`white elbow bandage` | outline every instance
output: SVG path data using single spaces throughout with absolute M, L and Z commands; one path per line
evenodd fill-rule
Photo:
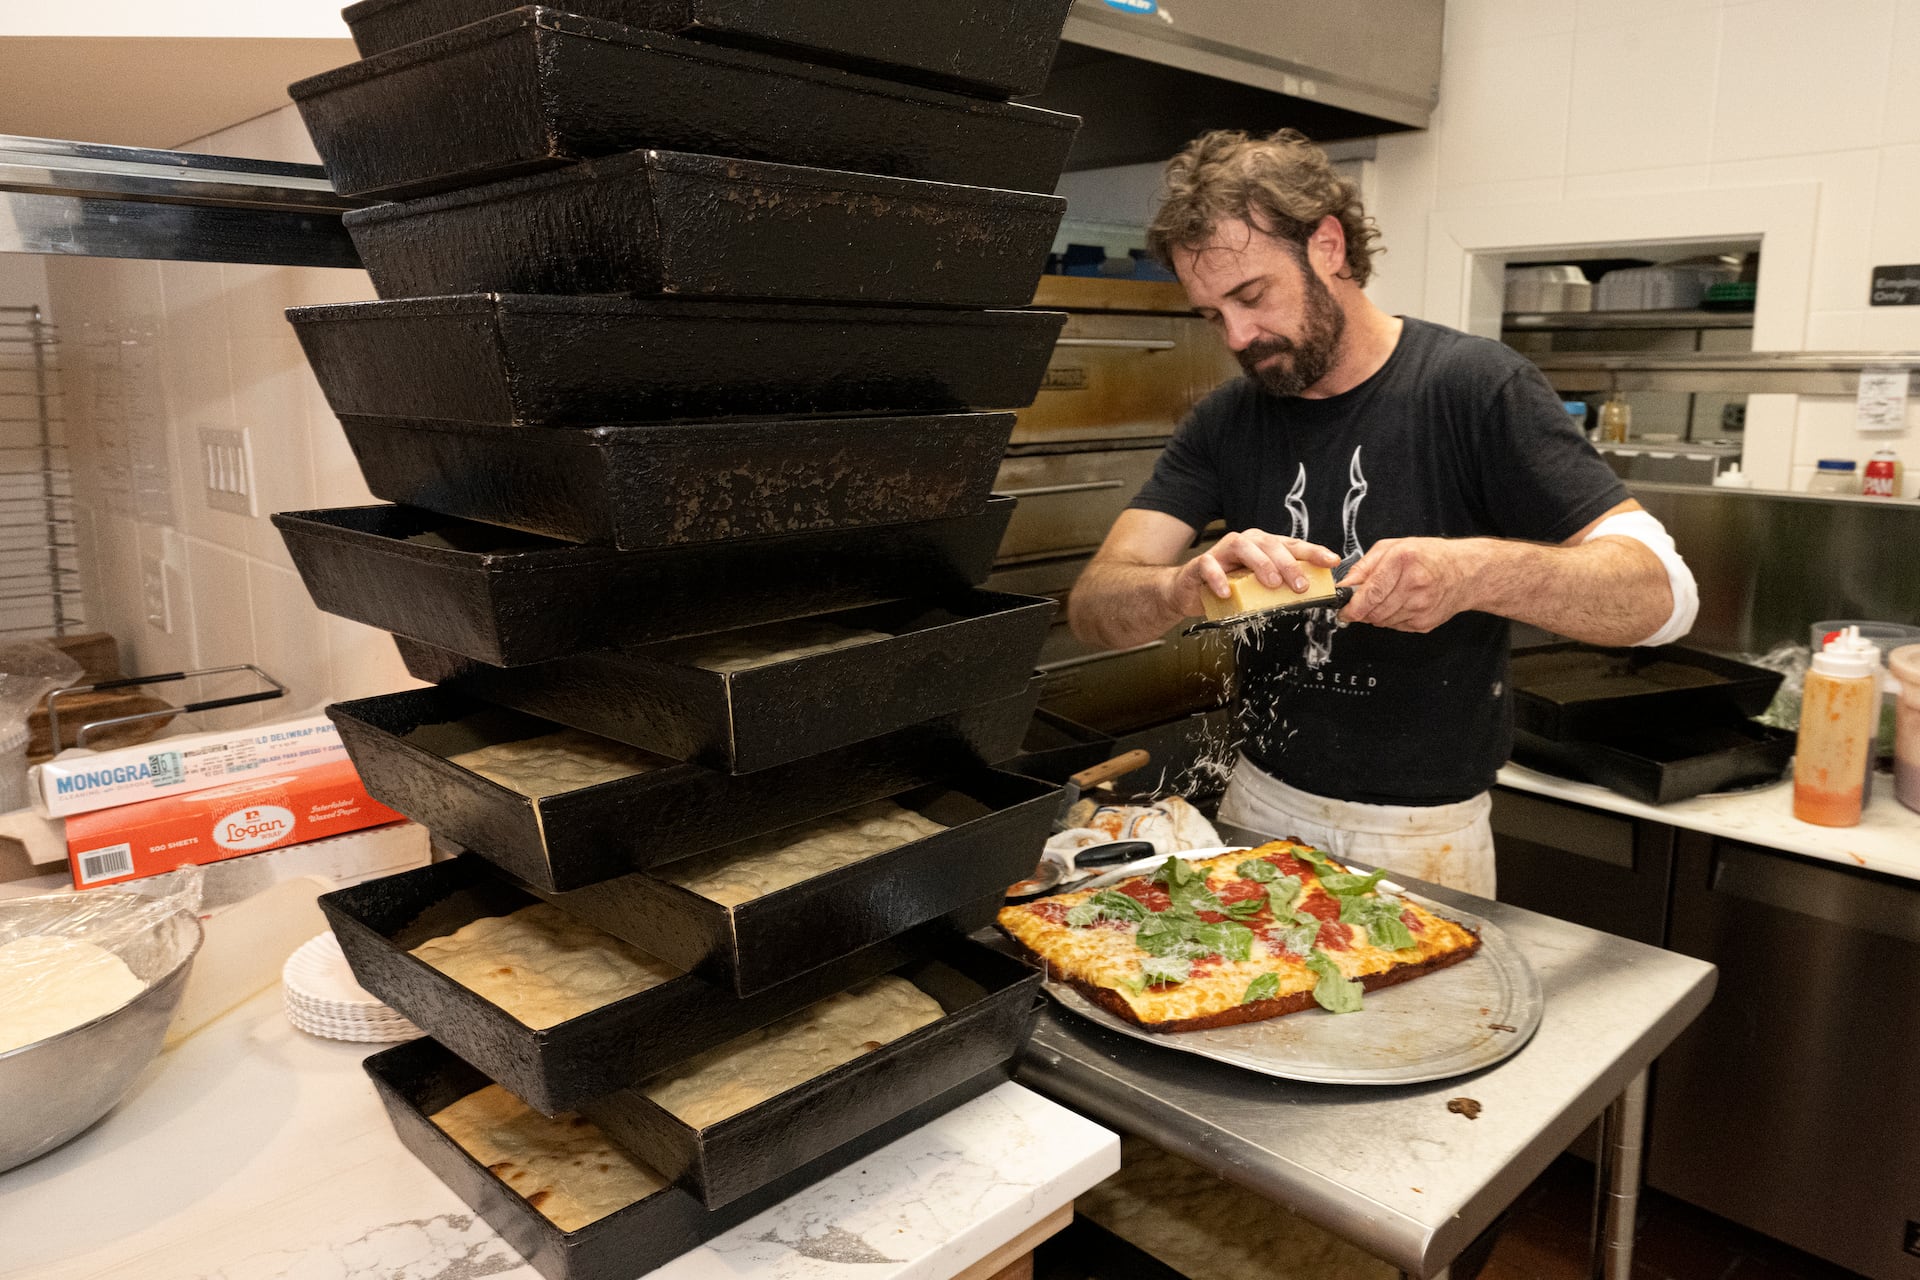
M 1652 551 L 1665 569 L 1672 596 L 1672 611 L 1666 622 L 1650 636 L 1634 643 L 1638 646 L 1656 646 L 1674 642 L 1687 634 L 1695 621 L 1699 602 L 1696 582 L 1690 570 L 1678 553 L 1673 539 L 1653 515 L 1642 509 L 1614 514 L 1602 520 L 1582 542 L 1588 542 L 1604 537 L 1626 537 L 1638 542 Z

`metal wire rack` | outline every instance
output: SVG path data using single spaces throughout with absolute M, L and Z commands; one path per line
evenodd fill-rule
M 87 630 L 78 564 L 55 331 L 38 306 L 0 306 L 0 638 L 69 634 Z

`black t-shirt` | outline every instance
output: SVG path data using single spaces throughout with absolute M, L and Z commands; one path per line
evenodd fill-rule
M 1577 431 L 1548 383 L 1529 361 L 1499 343 L 1409 318 L 1393 354 L 1369 380 L 1340 395 L 1323 399 L 1271 396 L 1243 377 L 1216 390 L 1182 423 L 1132 506 L 1171 515 L 1199 529 L 1220 518 L 1229 530 L 1255 528 L 1314 541 L 1344 555 L 1390 538 L 1490 536 L 1558 544 L 1628 497 L 1625 487 Z M 1424 636 L 1358 624 L 1335 628 L 1331 611 L 1321 610 L 1242 642 L 1237 655 L 1244 749 L 1253 762 L 1292 786 L 1321 796 L 1375 804 L 1430 805 L 1462 801 L 1487 789 L 1511 750 L 1512 720 L 1506 693 L 1509 623 L 1492 615 L 1469 611 Z

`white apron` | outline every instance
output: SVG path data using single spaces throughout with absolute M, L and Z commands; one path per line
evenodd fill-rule
M 1343 861 L 1349 859 L 1490 899 L 1495 896 L 1495 862 L 1490 820 L 1491 798 L 1485 793 L 1462 802 L 1436 806 L 1397 806 L 1366 804 L 1320 797 L 1290 786 L 1266 773 L 1242 756 L 1219 809 L 1220 821 L 1278 837 L 1295 837 Z

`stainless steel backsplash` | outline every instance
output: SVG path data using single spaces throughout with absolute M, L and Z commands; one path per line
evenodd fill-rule
M 1791 494 L 1644 483 L 1630 486 L 1635 497 L 1667 527 L 1699 583 L 1701 605 L 1695 628 L 1685 643 L 1714 651 L 1760 653 L 1784 639 L 1807 643 L 1809 625 L 1817 621 L 1844 618 L 1920 624 L 1920 502 L 1850 500 Z

